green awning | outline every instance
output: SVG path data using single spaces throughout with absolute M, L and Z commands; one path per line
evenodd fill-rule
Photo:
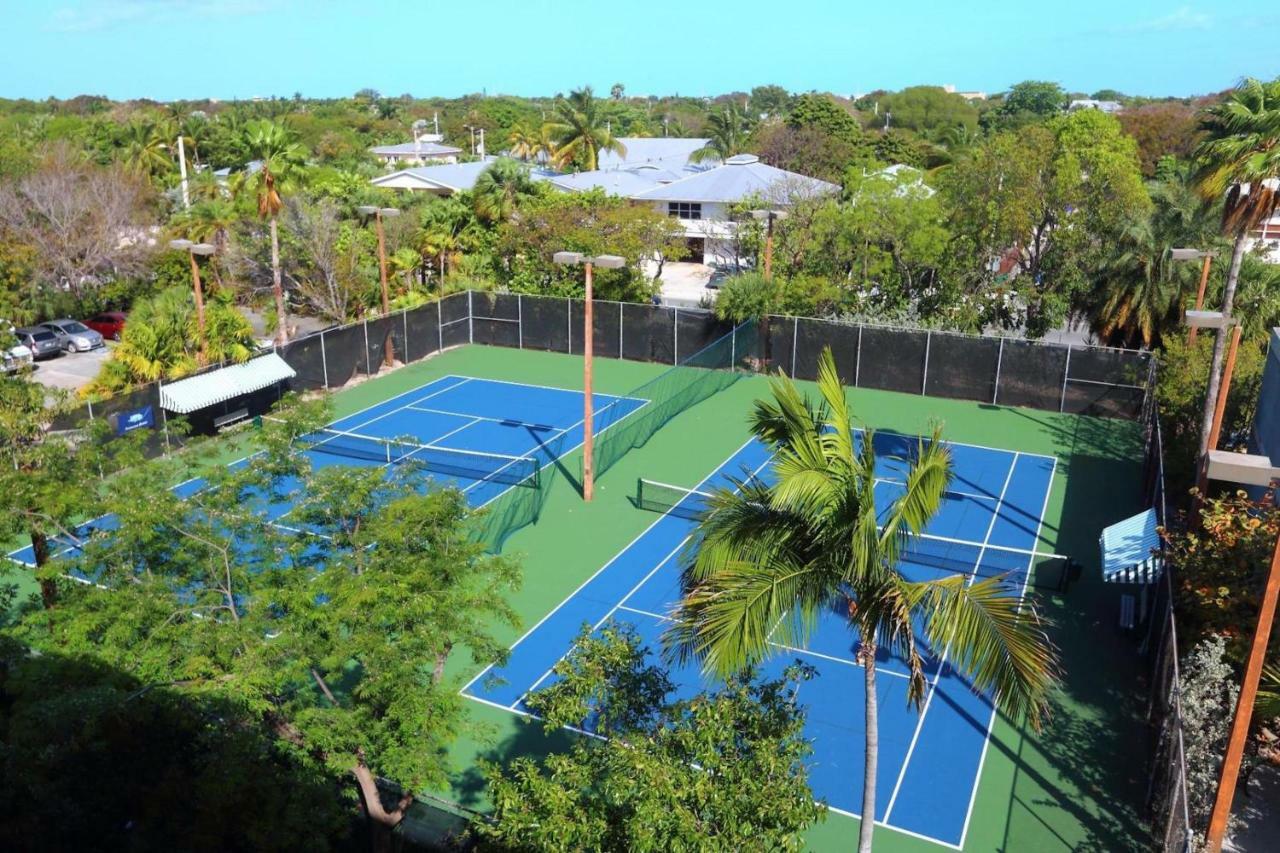
M 179 414 L 188 414 L 234 398 L 260 390 L 294 377 L 296 373 L 279 355 L 273 352 L 253 359 L 161 386 L 160 401 L 164 409 Z
M 1157 528 L 1156 510 L 1149 509 L 1141 513 L 1104 529 L 1100 541 L 1104 581 L 1112 582 L 1149 584 L 1158 581 L 1162 566 L 1160 554 L 1161 541 Z

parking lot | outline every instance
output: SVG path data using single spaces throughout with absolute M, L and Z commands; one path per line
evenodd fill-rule
M 87 384 L 97 375 L 103 362 L 109 357 L 111 347 L 116 345 L 109 340 L 105 346 L 86 352 L 68 353 L 36 362 L 32 378 L 48 387 L 75 391 Z

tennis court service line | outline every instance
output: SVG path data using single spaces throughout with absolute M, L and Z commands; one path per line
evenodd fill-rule
M 937 668 L 930 683 L 924 705 L 919 714 L 918 720 L 885 811 L 884 820 L 889 821 L 904 779 L 936 692 L 938 682 L 947 664 L 948 655 L 944 652 L 939 661 Z M 976 582 L 983 557 L 1003 505 L 1009 485 L 1013 478 L 1020 453 L 1015 451 L 1007 472 L 995 510 L 990 520 L 971 576 L 964 586 L 971 586 Z M 976 776 L 972 784 L 976 787 L 978 780 Z M 1031 571 L 1028 565 L 1026 575 Z

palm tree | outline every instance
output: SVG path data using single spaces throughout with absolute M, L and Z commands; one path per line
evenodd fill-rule
M 709 116 L 706 132 L 710 138 L 706 146 L 695 151 L 690 157 L 691 162 L 701 162 L 707 160 L 724 160 L 742 151 L 750 131 L 750 120 L 746 113 L 735 104 L 729 104 L 722 111 L 713 113 Z
M 538 148 L 538 135 L 526 122 L 519 122 L 512 127 L 508 137 L 507 142 L 512 155 L 526 162 L 536 157 Z
M 282 124 L 266 121 L 256 121 L 246 127 L 246 144 L 249 154 L 259 165 L 258 169 L 249 173 L 245 182 L 255 190 L 259 217 L 269 221 L 272 255 L 273 289 L 277 321 L 276 339 L 280 344 L 288 340 L 287 315 L 283 292 L 277 219 L 284 205 L 280 192 L 282 182 L 287 184 L 300 169 L 304 159 L 304 150 L 293 139 L 291 134 Z
M 127 170 L 138 176 L 153 179 L 172 171 L 174 163 L 170 155 L 170 138 L 159 123 L 145 119 L 135 119 L 125 126 L 121 140 L 122 160 Z
M 1203 196 L 1214 201 L 1225 198 L 1222 217 L 1222 230 L 1235 241 L 1223 297 L 1222 312 L 1230 316 L 1247 242 L 1252 231 L 1273 216 L 1280 205 L 1280 78 L 1266 83 L 1248 77 L 1224 101 L 1207 109 L 1201 124 L 1207 136 L 1194 153 L 1201 166 L 1197 175 Z M 1226 334 L 1221 329 L 1215 341 L 1201 434 L 1208 435 L 1218 390 Z
M 1094 315 L 1093 324 L 1096 334 L 1111 345 L 1126 346 L 1142 345 L 1149 348 L 1157 345 L 1164 332 L 1177 324 L 1188 279 L 1188 265 L 1171 262 L 1170 246 L 1157 234 L 1150 219 L 1144 219 L 1130 224 L 1120 235 L 1118 252 L 1102 266 L 1103 298 Z
M 553 161 L 560 169 L 573 165 L 585 171 L 594 171 L 598 166 L 598 152 L 604 150 L 625 155 L 626 147 L 613 136 L 611 130 L 602 117 L 591 87 L 587 86 L 580 90 L 573 90 L 567 98 L 558 99 L 555 104 L 556 120 L 549 123 L 549 130 L 555 140 L 556 147 L 553 156 Z
M 500 158 L 487 167 L 477 178 L 472 191 L 473 208 L 477 217 L 489 223 L 501 222 L 510 218 L 515 211 L 519 197 L 536 193 L 536 187 L 525 166 L 510 158 Z
M 819 364 L 820 405 L 804 397 L 790 379 L 780 375 L 771 383 L 772 400 L 756 401 L 751 431 L 774 451 L 775 486 L 752 478 L 715 492 L 693 538 L 694 558 L 684 577 L 685 594 L 665 639 L 670 654 L 679 660 L 699 660 L 707 672 L 724 677 L 768 657 L 772 641 L 802 648 L 820 615 L 837 605 L 860 642 L 858 658 L 864 669 L 866 744 L 860 851 L 870 851 L 874 823 L 878 733 L 876 654 L 881 647 L 903 659 L 909 671 L 908 699 L 920 710 L 927 695 L 924 658 L 915 634 L 919 629 L 932 655 L 941 656 L 1013 714 L 1025 714 L 1034 727 L 1044 718 L 1057 659 L 1034 606 L 1011 592 L 1004 577 L 978 579 L 960 574 L 924 581 L 910 581 L 898 568 L 907 537 L 921 532 L 939 507 L 952 476 L 950 457 L 937 429 L 909 461 L 901 495 L 886 505 L 877 503 L 875 442 L 869 430 L 858 445 L 846 396 L 829 348 Z

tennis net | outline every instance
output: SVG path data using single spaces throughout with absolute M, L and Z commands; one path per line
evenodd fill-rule
M 441 447 L 398 438 L 386 438 L 323 427 L 298 440 L 304 449 L 326 454 L 390 464 L 414 463 L 431 472 L 464 479 L 534 487 L 538 486 L 541 473 L 539 460 L 531 456 L 515 456 Z
M 1079 566 L 1069 556 L 1045 552 L 975 542 L 930 534 L 909 535 L 899 559 L 902 563 L 957 574 L 975 575 L 984 578 L 1008 576 L 1009 582 L 1020 585 L 1025 578 L 1034 588 L 1064 592 L 1079 572 Z M 635 503 L 638 508 L 664 513 L 699 522 L 709 509 L 712 494 L 656 481 L 639 478 Z

